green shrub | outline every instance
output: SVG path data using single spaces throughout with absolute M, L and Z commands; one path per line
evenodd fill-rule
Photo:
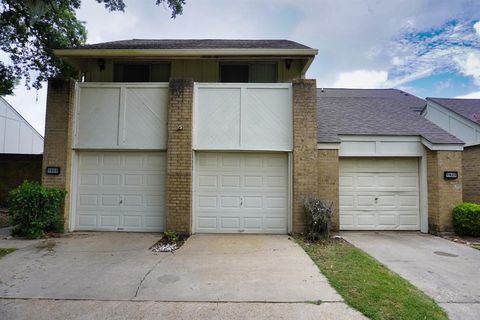
M 31 238 L 39 238 L 46 232 L 63 232 L 63 221 L 60 215 L 60 210 L 63 204 L 66 193 L 64 189 L 42 187 L 39 183 L 35 182 L 24 181 L 21 185 L 14 189 L 9 194 L 9 215 L 10 225 L 14 226 L 13 235 L 25 236 Z
M 455 232 L 459 235 L 480 236 L 480 204 L 470 203 L 464 203 L 457 206 L 453 210 L 453 225 Z
M 180 238 L 178 234 L 175 231 L 171 230 L 166 230 L 164 233 L 164 237 L 167 242 L 170 243 L 176 243 Z

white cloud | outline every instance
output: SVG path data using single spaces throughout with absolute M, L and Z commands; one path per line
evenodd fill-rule
M 473 92 L 468 94 L 455 97 L 455 98 L 466 99 L 480 99 L 480 91 L 476 91 L 478 92 Z
M 387 82 L 388 76 L 388 72 L 384 71 L 366 70 L 356 70 L 354 71 L 341 73 L 336 81 L 333 86 L 340 88 L 383 88 Z
M 465 55 L 459 57 L 455 57 L 455 61 L 457 62 L 460 72 L 465 75 L 473 77 L 476 84 L 480 86 L 480 50 L 473 52 L 469 52 Z
M 475 32 L 476 30 L 477 35 L 480 36 L 480 21 L 478 21 L 473 25 Z

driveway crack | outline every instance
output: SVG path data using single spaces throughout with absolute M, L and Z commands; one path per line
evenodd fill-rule
M 139 284 L 136 289 L 134 297 L 132 299 L 138 298 L 137 297 L 141 287 L 143 284 L 145 280 L 152 271 L 167 257 L 165 256 L 163 257 L 162 257 L 148 270 L 142 278 Z

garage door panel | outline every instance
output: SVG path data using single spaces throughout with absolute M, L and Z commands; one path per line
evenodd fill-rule
M 165 216 L 165 177 L 166 173 L 165 154 L 161 152 L 105 152 L 81 151 L 79 155 L 76 213 L 76 229 L 83 230 L 102 230 L 115 231 L 119 230 L 132 231 L 163 231 Z
M 340 228 L 344 230 L 419 230 L 419 193 L 418 160 L 403 158 L 397 159 L 375 158 L 352 158 L 340 160 L 340 194 L 339 198 L 340 218 Z
M 241 232 L 264 233 L 286 233 L 287 225 L 288 174 L 286 154 L 220 153 L 211 153 L 205 152 L 196 154 L 196 170 L 195 213 L 196 232 L 203 232 L 234 233 Z

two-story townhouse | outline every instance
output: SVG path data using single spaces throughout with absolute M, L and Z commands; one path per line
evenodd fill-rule
M 368 114 L 374 123 L 379 109 L 379 126 L 390 126 L 400 114 L 391 112 L 398 97 L 382 97 L 382 104 L 347 110 L 343 117 L 332 118 L 335 110 L 325 109 L 326 98 L 317 90 L 315 80 L 305 79 L 305 74 L 317 53 L 315 49 L 288 40 L 138 40 L 134 39 L 96 44 L 56 51 L 56 55 L 78 68 L 79 80 L 51 79 L 48 88 L 43 185 L 65 187 L 69 192 L 65 205 L 64 216 L 68 230 L 159 231 L 169 229 L 189 233 L 298 233 L 304 230 L 303 196 L 317 195 L 336 203 L 338 209 L 334 225 L 336 229 L 442 231 L 450 228 L 450 208 L 461 200 L 461 176 L 456 180 L 443 180 L 443 170 L 457 170 L 461 165 L 462 142 L 433 125 L 422 131 L 418 122 L 412 130 L 363 130 L 372 125 L 355 116 L 348 122 L 353 130 L 345 130 L 344 120 L 350 117 L 349 112 Z M 332 106 L 345 107 L 345 101 L 363 102 L 362 97 L 350 96 L 344 90 Z M 416 105 L 408 98 L 402 102 L 402 108 L 413 114 L 406 119 L 429 122 L 408 108 Z M 445 200 L 445 192 L 452 196 Z

